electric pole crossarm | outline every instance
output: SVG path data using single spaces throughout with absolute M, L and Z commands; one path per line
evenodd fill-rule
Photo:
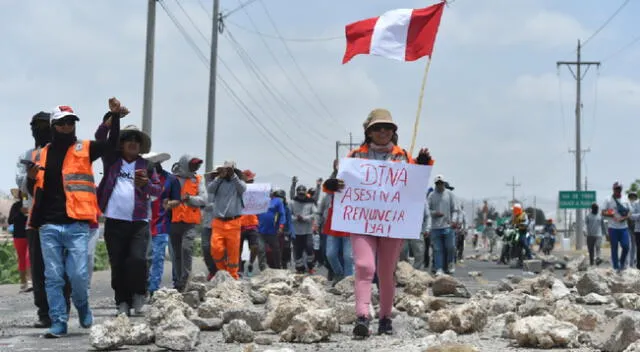
M 576 82 L 576 105 L 575 109 L 576 119 L 576 140 L 575 155 L 576 159 L 575 163 L 576 187 L 576 191 L 580 192 L 582 189 L 582 182 L 581 171 L 583 149 L 581 147 L 581 109 L 582 105 L 581 98 L 581 82 L 584 77 L 582 73 L 581 74 L 583 65 L 588 69 L 584 71 L 585 76 L 590 66 L 600 66 L 600 62 L 594 61 L 581 61 L 581 44 L 578 39 L 577 52 L 577 61 L 557 61 L 557 68 L 562 65 L 567 66 L 573 75 Z M 585 241 L 582 232 L 584 226 L 583 219 L 583 213 L 579 208 L 576 212 L 576 249 L 581 250 Z M 574 65 L 576 69 L 575 74 L 572 68 Z

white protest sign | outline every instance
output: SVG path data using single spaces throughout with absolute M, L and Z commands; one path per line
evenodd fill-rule
M 244 205 L 243 214 L 246 215 L 254 215 L 263 213 L 267 211 L 269 207 L 271 199 L 270 200 L 271 185 L 269 184 L 257 183 L 259 184 L 247 184 L 247 188 L 243 195 L 243 201 Z
M 410 239 L 419 239 L 423 220 L 426 195 L 432 166 L 424 166 L 405 163 L 381 161 L 353 158 L 345 158 L 340 160 L 339 169 L 337 178 L 343 180 L 345 184 L 344 190 L 334 195 L 333 204 L 332 230 L 383 237 Z

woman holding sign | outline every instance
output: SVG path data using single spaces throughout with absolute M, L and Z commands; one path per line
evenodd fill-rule
M 369 325 L 370 321 L 369 310 L 372 280 L 376 271 L 379 279 L 380 301 L 380 310 L 378 334 L 391 334 L 393 331 L 390 317 L 395 293 L 395 281 L 394 274 L 403 243 L 402 239 L 351 233 L 351 240 L 355 270 L 355 288 L 357 321 L 353 332 L 355 337 L 365 338 L 370 335 Z M 397 132 L 398 127 L 394 122 L 389 111 L 382 109 L 374 109 L 363 123 L 365 138 L 364 144 L 349 153 L 349 157 L 385 161 L 412 163 L 424 165 L 432 165 L 433 161 L 427 149 L 420 150 L 417 160 L 413 159 L 405 150 L 397 146 L 398 137 Z M 324 182 L 324 192 L 331 193 L 339 192 L 344 189 L 344 182 L 336 178 L 331 178 Z M 332 208 L 329 209 L 328 219 L 332 216 Z

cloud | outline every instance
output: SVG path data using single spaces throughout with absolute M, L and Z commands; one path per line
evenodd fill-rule
M 502 10 L 496 11 L 497 6 L 470 6 L 473 10 L 464 12 L 463 7 L 453 8 L 443 17 L 442 37 L 453 40 L 459 45 L 478 47 L 507 47 L 515 45 L 533 45 L 539 48 L 555 48 L 576 44 L 576 38 L 584 37 L 589 33 L 574 17 L 560 12 L 542 9 L 532 9 L 528 11 L 526 6 L 518 12 L 518 7 L 523 5 L 519 2 L 510 2 L 510 4 L 501 3 Z

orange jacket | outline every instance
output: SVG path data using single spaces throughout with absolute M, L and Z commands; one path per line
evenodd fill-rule
M 189 224 L 201 224 L 201 212 L 200 208 L 192 207 L 182 203 L 177 207 L 172 210 L 172 222 L 175 223 L 181 222 Z M 198 194 L 198 190 L 201 180 L 201 175 L 195 175 L 196 179 L 195 183 L 192 179 L 186 179 L 184 184 L 181 190 L 181 197 L 187 194 L 195 196 L 199 195 Z
M 68 216 L 72 219 L 83 221 L 96 221 L 98 214 L 97 210 L 98 206 L 92 166 L 90 155 L 90 141 L 79 141 L 68 148 L 63 162 L 62 171 L 63 187 L 66 200 L 66 211 Z M 37 173 L 33 192 L 34 196 L 34 202 L 31 213 L 36 206 L 36 202 L 40 201 L 38 195 L 44 187 L 45 170 L 41 170 Z M 33 160 L 46 169 L 47 157 L 49 146 L 34 151 Z

